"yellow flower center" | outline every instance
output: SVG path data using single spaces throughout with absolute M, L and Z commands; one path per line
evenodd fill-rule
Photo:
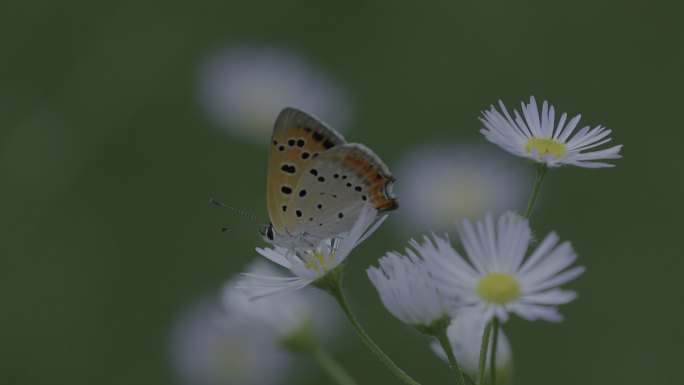
M 328 263 L 334 263 L 335 254 L 334 252 L 330 254 L 329 260 L 321 250 L 317 250 L 307 258 L 304 262 L 306 268 L 310 270 L 315 270 L 319 274 L 328 270 Z
M 524 147 L 526 152 L 531 153 L 534 148 L 541 158 L 549 154 L 553 155 L 556 159 L 559 158 L 566 153 L 565 145 L 555 140 L 548 138 L 530 138 L 527 142 Z
M 485 301 L 494 303 L 503 304 L 509 302 L 518 298 L 520 294 L 520 287 L 516 279 L 510 275 L 505 273 L 490 273 L 482 278 L 477 285 L 476 289 L 479 296 Z

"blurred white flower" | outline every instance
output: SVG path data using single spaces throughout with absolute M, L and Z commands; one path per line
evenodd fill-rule
M 294 358 L 277 343 L 278 337 L 267 329 L 256 325 L 250 320 L 237 314 L 227 314 L 219 300 L 211 298 L 200 301 L 179 318 L 174 326 L 171 337 L 171 351 L 172 367 L 182 385 L 268 385 L 283 384 Z
M 386 215 L 377 219 L 377 211 L 369 204 L 365 204 L 357 220 L 348 232 L 330 240 L 322 241 L 319 246 L 311 250 L 294 249 L 277 246 L 273 248 L 256 248 L 257 252 L 266 258 L 290 271 L 292 276 L 284 277 L 267 274 L 244 273 L 245 279 L 239 282 L 237 287 L 245 292 L 251 300 L 275 294 L 299 290 L 324 277 L 344 262 L 354 248 L 374 232 L 386 218 Z
M 473 313 L 468 314 L 464 314 L 453 319 L 447 331 L 448 336 L 452 349 L 461 369 L 468 373 L 472 378 L 476 378 L 479 374 L 479 357 L 482 340 L 483 331 L 487 322 L 481 314 Z M 509 341 L 501 328 L 499 328 L 497 343 L 497 354 L 496 358 L 497 378 L 497 384 L 505 384 L 512 376 L 512 349 Z M 430 346 L 440 358 L 447 361 L 447 357 L 439 342 L 433 341 Z M 487 353 L 487 375 L 489 372 L 489 367 L 491 351 Z M 493 336 L 494 335 L 490 335 L 490 348 Z
M 424 261 L 411 250 L 407 249 L 407 257 L 391 251 L 386 256 L 379 259 L 379 268 L 371 267 L 366 270 L 369 278 L 377 290 L 384 305 L 394 316 L 403 322 L 415 326 L 429 327 L 435 322 L 446 318 L 448 311 L 444 305 L 444 301 L 426 267 Z
M 532 172 L 529 168 L 511 161 L 511 157 L 478 145 L 426 145 L 417 148 L 405 156 L 397 169 L 397 195 L 401 202 L 401 210 L 397 211 L 395 222 L 410 231 L 429 228 L 439 231 L 445 231 L 463 219 L 473 219 L 482 217 L 487 212 L 499 213 L 509 210 L 523 209 L 532 185 Z
M 256 301 L 249 301 L 243 292 L 235 288 L 236 279 L 231 279 L 224 286 L 221 299 L 205 299 L 194 306 L 177 320 L 171 336 L 171 352 L 174 369 L 183 385 L 233 385 L 282 384 L 286 382 L 289 369 L 293 365 L 294 357 L 286 346 L 300 336 L 314 335 L 323 340 L 330 340 L 339 329 L 335 326 L 342 316 L 337 306 L 322 292 L 309 289 Z M 263 261 L 258 261 L 247 267 L 249 272 L 277 276 L 281 274 Z
M 485 127 L 480 131 L 490 142 L 515 155 L 527 158 L 550 167 L 558 167 L 564 165 L 571 165 L 589 168 L 611 167 L 615 165 L 595 161 L 600 160 L 620 158 L 619 152 L 623 145 L 619 145 L 599 150 L 587 151 L 610 141 L 610 130 L 599 125 L 592 129 L 587 125 L 572 135 L 579 122 L 581 115 L 577 115 L 565 125 L 567 118 L 567 113 L 562 114 L 556 126 L 555 119 L 555 108 L 544 101 L 540 115 L 535 98 L 531 96 L 529 104 L 521 103 L 522 117 L 517 110 L 513 110 L 514 118 L 510 115 L 502 101 L 498 101 L 502 114 L 492 105 L 488 111 L 484 111 L 480 119 Z
M 559 286 L 572 280 L 584 272 L 584 267 L 575 267 L 565 270 L 578 258 L 568 241 L 558 244 L 559 238 L 554 231 L 548 234 L 530 255 L 526 257 L 531 235 L 531 231 L 527 220 L 513 213 L 505 213 L 496 222 L 491 214 L 474 224 L 466 220 L 459 236 L 467 255 L 467 259 L 463 257 L 450 245 L 448 240 L 436 236 L 424 238 L 424 243 L 412 245 L 429 264 L 429 270 L 437 282 L 439 291 L 455 300 L 452 315 L 457 316 L 471 312 L 482 314 L 487 322 L 495 317 L 506 323 L 510 313 L 515 313 L 527 320 L 542 319 L 559 323 L 563 318 L 555 306 L 567 303 L 575 299 L 577 295 L 574 291 L 560 290 Z
M 251 46 L 246 45 L 226 48 L 212 54 L 206 59 L 199 75 L 199 97 L 203 108 L 209 116 L 220 127 L 226 131 L 236 133 L 261 143 L 267 144 L 277 115 L 285 107 L 296 107 L 312 113 L 342 132 L 350 124 L 352 112 L 351 103 L 345 91 L 321 70 L 293 51 L 287 49 L 267 46 Z

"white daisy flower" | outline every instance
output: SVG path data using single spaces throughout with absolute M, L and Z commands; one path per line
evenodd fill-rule
M 485 127 L 480 131 L 490 142 L 515 155 L 527 158 L 550 167 L 558 167 L 564 165 L 572 165 L 589 168 L 612 167 L 615 165 L 600 162 L 596 160 L 616 159 L 622 157 L 618 154 L 623 145 L 597 150 L 587 151 L 609 142 L 611 130 L 599 125 L 592 129 L 588 125 L 573 134 L 582 115 L 577 115 L 566 124 L 567 113 L 562 114 L 556 125 L 555 118 L 555 108 L 544 101 L 540 115 L 535 98 L 531 96 L 529 104 L 521 103 L 522 117 L 517 110 L 513 110 L 514 118 L 510 115 L 502 101 L 498 101 L 502 112 L 497 111 L 493 105 L 488 111 L 484 111 L 480 119 Z
M 426 268 L 424 261 L 411 250 L 407 249 L 408 256 L 404 256 L 397 253 L 391 252 L 379 259 L 379 267 L 371 267 L 366 270 L 369 278 L 377 290 L 384 305 L 394 316 L 403 322 L 414 326 L 425 327 L 431 326 L 434 322 L 442 320 L 447 316 L 448 311 L 444 304 L 444 300 Z
M 208 298 L 196 304 L 177 320 L 172 331 L 170 345 L 172 369 L 182 385 L 229 385 L 233 384 L 254 385 L 270 385 L 285 384 L 288 373 L 294 363 L 293 356 L 280 346 L 277 335 L 235 312 L 227 313 L 222 307 L 220 301 Z
M 376 210 L 370 205 L 366 204 L 352 227 L 347 233 L 322 242 L 319 246 L 311 250 L 289 249 L 278 246 L 271 248 L 256 248 L 257 252 L 266 258 L 290 271 L 293 275 L 289 277 L 282 277 L 269 275 L 248 273 L 242 274 L 248 279 L 238 282 L 236 287 L 245 292 L 250 299 L 254 299 L 279 293 L 298 290 L 325 276 L 344 262 L 354 248 L 374 232 L 386 218 L 386 215 L 378 219 Z
M 267 143 L 270 137 L 274 122 L 278 114 L 284 107 L 293 106 L 310 112 L 330 123 L 342 132 L 351 123 L 351 102 L 340 86 L 321 70 L 293 51 L 284 48 L 251 46 L 246 45 L 226 48 L 212 54 L 207 58 L 200 71 L 198 85 L 199 98 L 202 106 L 210 118 L 228 132 L 235 133 L 262 143 Z
M 453 318 L 447 330 L 447 334 L 455 356 L 462 370 L 469 374 L 472 378 L 476 378 L 479 374 L 479 358 L 483 331 L 487 322 L 481 314 L 473 313 L 469 313 Z M 512 348 L 508 339 L 501 328 L 499 328 L 497 343 L 497 353 L 496 358 L 497 380 L 497 384 L 504 384 L 508 382 L 512 376 Z M 447 356 L 439 342 L 433 341 L 430 346 L 438 356 L 445 361 L 447 361 Z M 488 351 L 486 363 L 487 367 L 485 373 L 489 374 L 489 368 L 491 351 Z M 491 347 L 493 335 L 490 335 L 490 341 L 489 346 Z
M 507 321 L 509 313 L 514 313 L 527 320 L 541 319 L 557 322 L 562 321 L 562 316 L 555 306 L 570 302 L 578 295 L 573 291 L 561 290 L 558 286 L 571 281 L 585 271 L 584 267 L 567 268 L 578 258 L 568 241 L 558 244 L 559 238 L 554 231 L 548 234 L 535 249 L 526 257 L 531 235 L 531 231 L 527 220 L 513 213 L 508 213 L 501 216 L 496 223 L 492 215 L 487 215 L 484 220 L 473 223 L 465 221 L 460 237 L 468 259 L 461 256 L 450 244 L 448 240 L 435 236 L 427 238 L 423 244 L 413 243 L 414 248 L 429 264 L 429 270 L 435 278 L 442 293 L 455 299 L 452 316 L 471 312 L 482 313 L 487 321 L 496 317 L 502 322 Z
M 397 186 L 397 196 L 401 197 L 401 209 L 396 213 L 395 222 L 410 231 L 429 228 L 444 232 L 463 219 L 471 219 L 480 218 L 488 212 L 498 213 L 524 207 L 533 178 L 531 169 L 511 160 L 509 155 L 478 145 L 426 145 L 415 149 L 405 156 L 397 168 L 397 179 L 401 181 Z

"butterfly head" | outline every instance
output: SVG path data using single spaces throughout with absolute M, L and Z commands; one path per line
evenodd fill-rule
M 296 238 L 291 236 L 283 236 L 278 233 L 273 223 L 269 223 L 262 226 L 259 231 L 263 239 L 267 242 L 276 246 L 280 246 L 289 248 L 294 246 L 298 243 L 295 242 Z
M 319 238 L 311 234 L 305 232 L 297 235 L 295 235 L 288 233 L 282 234 L 278 232 L 275 226 L 271 223 L 268 224 L 264 225 L 259 229 L 259 231 L 262 237 L 266 242 L 276 246 L 283 247 L 288 249 L 309 250 L 316 248 L 320 242 Z
M 271 223 L 264 225 L 259 231 L 262 237 L 266 242 L 271 243 L 275 243 L 275 234 L 274 227 L 272 223 Z

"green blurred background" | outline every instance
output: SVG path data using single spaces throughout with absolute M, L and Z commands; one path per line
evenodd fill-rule
M 684 100 L 682 7 L 672 2 L 615 1 L 527 2 L 497 0 L 412 2 L 230 1 L 7 1 L 0 3 L 0 375 L 2 384 L 175 384 L 168 358 L 168 335 L 175 316 L 195 300 L 218 289 L 222 282 L 254 258 L 253 246 L 264 245 L 255 231 L 226 236 L 217 229 L 240 220 L 206 203 L 210 197 L 225 199 L 264 218 L 266 147 L 224 134 L 205 115 L 198 104 L 195 80 L 202 60 L 216 49 L 233 43 L 274 44 L 293 48 L 340 81 L 353 97 L 356 119 L 345 137 L 371 146 L 390 167 L 415 144 L 433 141 L 482 141 L 477 114 L 501 97 L 511 108 L 532 95 L 549 100 L 561 111 L 583 114 L 582 123 L 611 127 L 615 142 L 626 145 L 615 169 L 563 169 L 549 175 L 533 223 L 538 234 L 554 230 L 574 244 L 588 272 L 568 286 L 581 294 L 578 300 L 562 308 L 567 320 L 560 324 L 513 320 L 504 327 L 514 346 L 516 384 L 617 384 L 670 383 L 681 374 L 681 272 L 684 265 L 678 236 L 682 229 L 682 162 L 677 156 L 683 139 L 680 112 Z M 425 384 L 453 382 L 446 366 L 432 355 L 423 338 L 408 330 L 383 309 L 363 270 L 386 250 L 403 248 L 407 240 L 390 222 L 356 252 L 349 264 L 345 283 L 352 305 L 369 332 L 405 370 Z M 397 383 L 358 341 L 350 337 L 337 347 L 336 356 L 362 383 L 391 384 Z M 327 377 L 313 366 L 290 383 L 328 384 Z

